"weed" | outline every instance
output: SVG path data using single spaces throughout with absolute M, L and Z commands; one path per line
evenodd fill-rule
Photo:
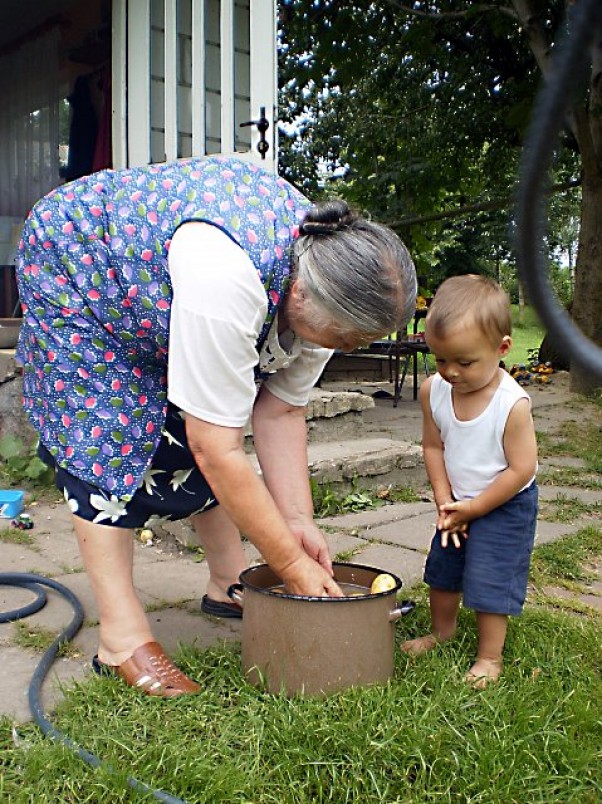
M 32 545 L 35 541 L 34 536 L 31 532 L 22 530 L 17 528 L 10 527 L 8 528 L 0 528 L 0 542 L 24 545 Z
M 53 643 L 57 636 L 57 634 L 46 628 L 29 624 L 23 621 L 19 621 L 14 624 L 15 629 L 13 641 L 16 646 L 26 649 L 44 652 Z M 70 642 L 62 644 L 58 652 L 59 656 L 79 657 L 82 653 Z
M 399 487 L 389 486 L 374 490 L 370 489 L 361 489 L 357 487 L 357 481 L 354 482 L 352 491 L 345 494 L 338 494 L 329 483 L 319 484 L 311 478 L 311 486 L 315 518 L 321 518 L 330 517 L 343 514 L 360 512 L 366 510 L 375 509 L 383 505 L 401 502 L 415 502 L 421 499 L 415 490 L 408 487 Z
M 602 503 L 587 503 L 576 497 L 570 497 L 564 494 L 557 494 L 555 499 L 541 502 L 539 516 L 542 520 L 555 522 L 569 523 L 582 517 L 599 517 L 602 513 Z
M 592 579 L 593 575 L 587 568 L 591 561 L 602 555 L 602 529 L 592 526 L 579 530 L 576 534 L 564 537 L 559 541 L 540 546 L 534 551 L 531 564 L 530 577 L 535 586 L 540 588 L 546 585 L 554 584 L 560 580 L 573 581 L 587 581 Z
M 12 435 L 8 434 L 0 438 L 0 480 L 11 485 L 18 485 L 25 481 L 35 486 L 48 486 L 53 484 L 54 471 L 45 464 L 37 455 L 37 444 L 28 446 L 21 440 Z

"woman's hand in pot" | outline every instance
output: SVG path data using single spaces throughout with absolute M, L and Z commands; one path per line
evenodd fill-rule
M 318 562 L 306 555 L 302 555 L 283 570 L 280 574 L 287 590 L 291 594 L 316 597 L 342 597 L 343 593 L 332 577 L 331 573 L 327 572 Z
M 325 537 L 312 519 L 289 521 L 287 523 L 292 533 L 299 541 L 305 553 L 320 564 L 332 578 L 333 573 L 332 563 L 328 546 Z

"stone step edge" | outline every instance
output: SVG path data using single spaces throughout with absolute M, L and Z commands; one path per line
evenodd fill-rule
M 396 470 L 414 469 L 423 468 L 422 448 L 418 445 L 386 438 L 371 438 L 317 443 L 308 445 L 308 469 L 311 477 L 317 479 L 324 478 L 333 482 L 350 481 L 356 478 L 381 476 Z M 255 455 L 252 451 L 249 456 L 259 473 L 259 466 Z

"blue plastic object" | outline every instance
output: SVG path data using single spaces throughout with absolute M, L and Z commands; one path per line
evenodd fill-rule
M 24 508 L 24 492 L 20 490 L 0 490 L 0 517 L 11 519 L 18 516 Z

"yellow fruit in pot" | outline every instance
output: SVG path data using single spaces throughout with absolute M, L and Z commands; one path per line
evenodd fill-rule
M 382 573 L 375 577 L 371 585 L 370 590 L 370 594 L 376 594 L 392 590 L 396 587 L 397 583 L 393 576 L 387 573 Z

